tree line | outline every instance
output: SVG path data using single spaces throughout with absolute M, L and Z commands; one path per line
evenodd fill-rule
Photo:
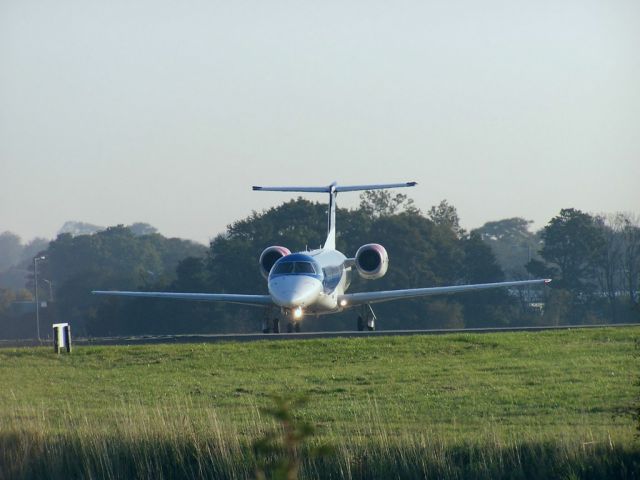
M 390 267 L 386 277 L 370 283 L 355 277 L 350 291 L 395 289 L 544 277 L 554 278 L 551 287 L 511 291 L 503 289 L 392 302 L 375 306 L 379 329 L 412 328 L 452 328 L 493 326 L 627 322 L 640 320 L 638 285 L 640 278 L 640 226 L 637 218 L 629 214 L 593 215 L 574 209 L 563 209 L 540 232 L 530 232 L 530 222 L 520 218 L 504 219 L 468 232 L 461 228 L 457 210 L 445 200 L 423 213 L 407 195 L 378 191 L 363 192 L 358 208 L 338 210 L 337 248 L 350 257 L 363 243 L 382 243 L 389 253 Z M 86 235 L 61 234 L 38 253 L 47 258 L 38 265 L 40 295 L 46 298 L 49 286 L 54 299 L 44 315 L 46 321 L 70 321 L 76 333 L 88 336 L 214 332 L 257 332 L 264 313 L 260 308 L 166 300 L 99 298 L 89 295 L 92 289 L 238 293 L 267 293 L 266 283 L 258 271 L 258 256 L 265 247 L 282 244 L 294 252 L 319 247 L 326 237 L 326 205 L 298 198 L 234 222 L 207 247 L 187 240 L 164 237 L 151 228 L 112 227 Z M 354 312 L 303 320 L 303 329 L 354 329 Z M 0 321 L 10 313 L 11 289 L 0 288 Z M 32 275 L 25 287 L 33 291 Z M 28 315 L 19 321 L 33 322 Z

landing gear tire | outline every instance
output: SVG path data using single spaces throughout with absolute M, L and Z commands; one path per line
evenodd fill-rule
M 300 333 L 301 327 L 300 328 L 300 324 L 298 321 L 294 326 L 294 330 L 296 333 Z
M 274 318 L 273 321 L 273 333 L 277 334 L 280 333 L 280 321 L 278 318 Z
M 294 324 L 291 322 L 290 321 L 287 325 L 287 333 L 293 333 L 294 329 Z
M 376 316 L 372 315 L 367 318 L 367 330 L 370 331 L 375 331 L 375 317 Z
M 364 329 L 365 324 L 363 319 L 362 316 L 358 316 L 357 321 L 357 330 L 359 331 L 363 331 Z

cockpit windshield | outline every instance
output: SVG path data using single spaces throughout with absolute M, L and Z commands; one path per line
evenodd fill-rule
M 310 262 L 294 262 L 294 273 L 312 274 L 316 274 L 317 272 L 315 270 L 314 265 Z
M 317 273 L 313 263 L 309 262 L 299 261 L 287 262 L 282 262 L 278 264 L 274 267 L 273 274 L 307 274 L 316 275 Z

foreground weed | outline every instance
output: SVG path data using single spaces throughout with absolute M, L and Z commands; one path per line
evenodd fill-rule
M 259 480 L 267 479 L 267 475 L 274 480 L 297 480 L 301 464 L 301 457 L 304 453 L 309 458 L 328 455 L 332 450 L 328 445 L 323 445 L 310 447 L 303 445 L 315 432 L 315 427 L 310 423 L 300 419 L 295 411 L 307 404 L 307 397 L 295 397 L 271 396 L 274 403 L 272 407 L 263 408 L 262 412 L 271 416 L 279 423 L 280 428 L 266 433 L 253 443 L 254 452 L 257 460 L 256 477 Z

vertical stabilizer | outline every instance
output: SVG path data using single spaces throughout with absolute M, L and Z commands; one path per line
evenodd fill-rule
M 269 187 L 253 186 L 253 191 L 269 191 L 292 192 L 329 193 L 328 230 L 327 238 L 323 248 L 329 250 L 335 250 L 336 244 L 336 198 L 338 192 L 362 191 L 393 188 L 412 187 L 418 184 L 415 182 L 411 182 L 387 184 L 357 185 L 339 186 L 334 181 L 331 185 L 324 187 L 304 187 L 300 186 L 284 187 Z
M 326 240 L 323 249 L 331 250 L 335 250 L 336 246 L 336 199 L 337 195 L 336 186 L 336 181 L 330 185 L 329 190 L 329 201 L 328 224 L 328 232 Z

